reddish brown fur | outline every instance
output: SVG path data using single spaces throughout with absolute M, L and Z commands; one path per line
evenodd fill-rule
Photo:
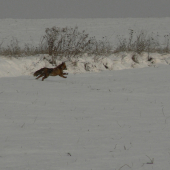
M 63 70 L 67 70 L 67 68 L 65 62 L 63 62 L 63 63 L 54 68 L 47 68 L 45 67 L 40 69 L 36 71 L 33 75 L 37 77 L 36 79 L 40 79 L 38 78 L 43 77 L 42 80 L 42 81 L 50 76 L 55 76 L 59 75 L 61 77 L 66 78 L 68 78 L 63 75 L 68 75 L 68 73 L 63 73 Z

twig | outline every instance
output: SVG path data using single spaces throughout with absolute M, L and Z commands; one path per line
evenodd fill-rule
M 69 153 L 67 153 L 68 156 L 73 156 Z
M 20 127 L 23 128 L 25 124 L 25 123 Z
M 150 162 L 144 163 L 143 162 L 142 167 L 146 164 L 153 164 L 154 162 L 154 158 L 151 159 L 150 157 L 146 155 L 150 160 Z
M 125 164 L 119 168 L 119 170 L 123 168 L 124 166 L 128 166 L 131 170 L 131 167 L 129 165 Z
M 148 164 L 153 164 L 154 162 L 154 158 L 151 159 L 150 157 L 146 155 L 150 160 L 150 162 L 145 163 Z

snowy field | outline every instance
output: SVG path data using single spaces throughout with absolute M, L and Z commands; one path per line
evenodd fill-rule
M 152 68 L 132 69 L 117 71 L 106 71 L 98 73 L 70 74 L 66 80 L 59 77 L 50 77 L 43 82 L 40 80 L 36 80 L 31 76 L 25 76 L 6 78 L 0 78 L 0 106 L 1 110 L 0 119 L 0 146 L 1 150 L 0 155 L 0 169 L 7 170 L 48 170 L 64 169 L 75 170 L 85 170 L 89 169 L 100 170 L 137 170 L 148 170 L 152 169 L 157 170 L 167 170 L 170 166 L 170 116 L 169 112 L 170 108 L 169 102 L 170 98 L 170 67 L 161 65 Z
M 118 55 L 112 55 L 107 58 L 102 56 L 97 58 L 93 57 L 88 57 L 85 53 L 81 58 L 66 62 L 69 74 L 66 79 L 59 77 L 50 77 L 42 82 L 41 80 L 36 80 L 31 74 L 36 70 L 45 66 L 52 67 L 44 58 L 48 58 L 48 55 L 32 56 L 20 59 L 0 56 L 0 156 L 0 169 L 5 170 L 118 170 L 167 170 L 170 166 L 170 98 L 170 55 L 150 54 L 153 59 L 150 63 L 147 60 L 147 53 L 140 56 L 136 55 L 137 63 L 132 60 L 132 54 L 122 53 Z M 154 19 L 94 19 L 78 20 L 74 19 L 42 20 L 11 20 L 13 19 L 0 20 L 0 32 L 5 40 L 14 36 L 22 43 L 32 42 L 38 43 L 40 38 L 44 33 L 44 29 L 58 24 L 61 26 L 73 26 L 77 25 L 91 34 L 106 36 L 114 34 L 127 35 L 128 29 L 135 28 L 138 30 L 145 28 L 149 31 L 155 31 L 162 35 L 169 34 L 170 18 Z M 111 33 L 112 28 L 115 28 L 115 32 Z

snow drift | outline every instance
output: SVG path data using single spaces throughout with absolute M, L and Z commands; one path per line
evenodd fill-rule
M 149 54 L 145 53 L 141 55 L 130 53 L 120 53 L 118 54 L 114 54 L 107 57 L 103 56 L 87 56 L 89 55 L 85 54 L 82 56 L 77 58 L 73 58 L 68 61 L 65 57 L 61 60 L 56 60 L 57 65 L 64 61 L 66 62 L 67 67 L 68 71 L 66 72 L 75 74 L 78 73 L 94 72 L 98 72 L 106 70 L 120 70 L 124 69 L 141 68 L 146 67 L 153 66 L 157 64 L 169 64 L 170 62 L 170 55 L 168 54 L 164 55 L 158 54 L 150 54 L 151 61 L 148 61 L 148 55 Z M 0 56 L 0 77 L 9 77 L 25 75 L 31 75 L 37 70 L 43 67 L 54 67 L 49 62 L 50 56 L 48 55 L 37 55 L 39 56 L 21 57 L 20 58 L 10 57 L 12 58 Z

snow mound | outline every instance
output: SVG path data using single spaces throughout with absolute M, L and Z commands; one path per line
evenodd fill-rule
M 141 68 L 150 66 L 154 66 L 157 64 L 170 64 L 170 56 L 169 54 L 163 55 L 155 53 L 156 54 L 150 54 L 149 58 L 149 62 L 148 59 L 148 55 L 149 54 L 145 53 L 141 55 L 130 53 L 120 53 L 118 54 L 114 54 L 107 57 L 103 56 L 87 56 L 89 55 L 85 54 L 82 56 L 77 58 L 73 58 L 69 60 L 65 58 L 61 60 L 56 60 L 57 65 L 64 61 L 66 62 L 67 68 L 67 72 L 70 73 L 77 74 L 75 73 L 97 72 L 107 70 L 120 70 L 124 69 Z M 12 77 L 24 75 L 31 75 L 37 70 L 43 67 L 55 67 L 49 63 L 50 56 L 48 55 L 39 55 L 37 56 L 22 57 L 18 58 L 12 57 L 11 58 L 2 56 L 0 58 L 0 77 Z

